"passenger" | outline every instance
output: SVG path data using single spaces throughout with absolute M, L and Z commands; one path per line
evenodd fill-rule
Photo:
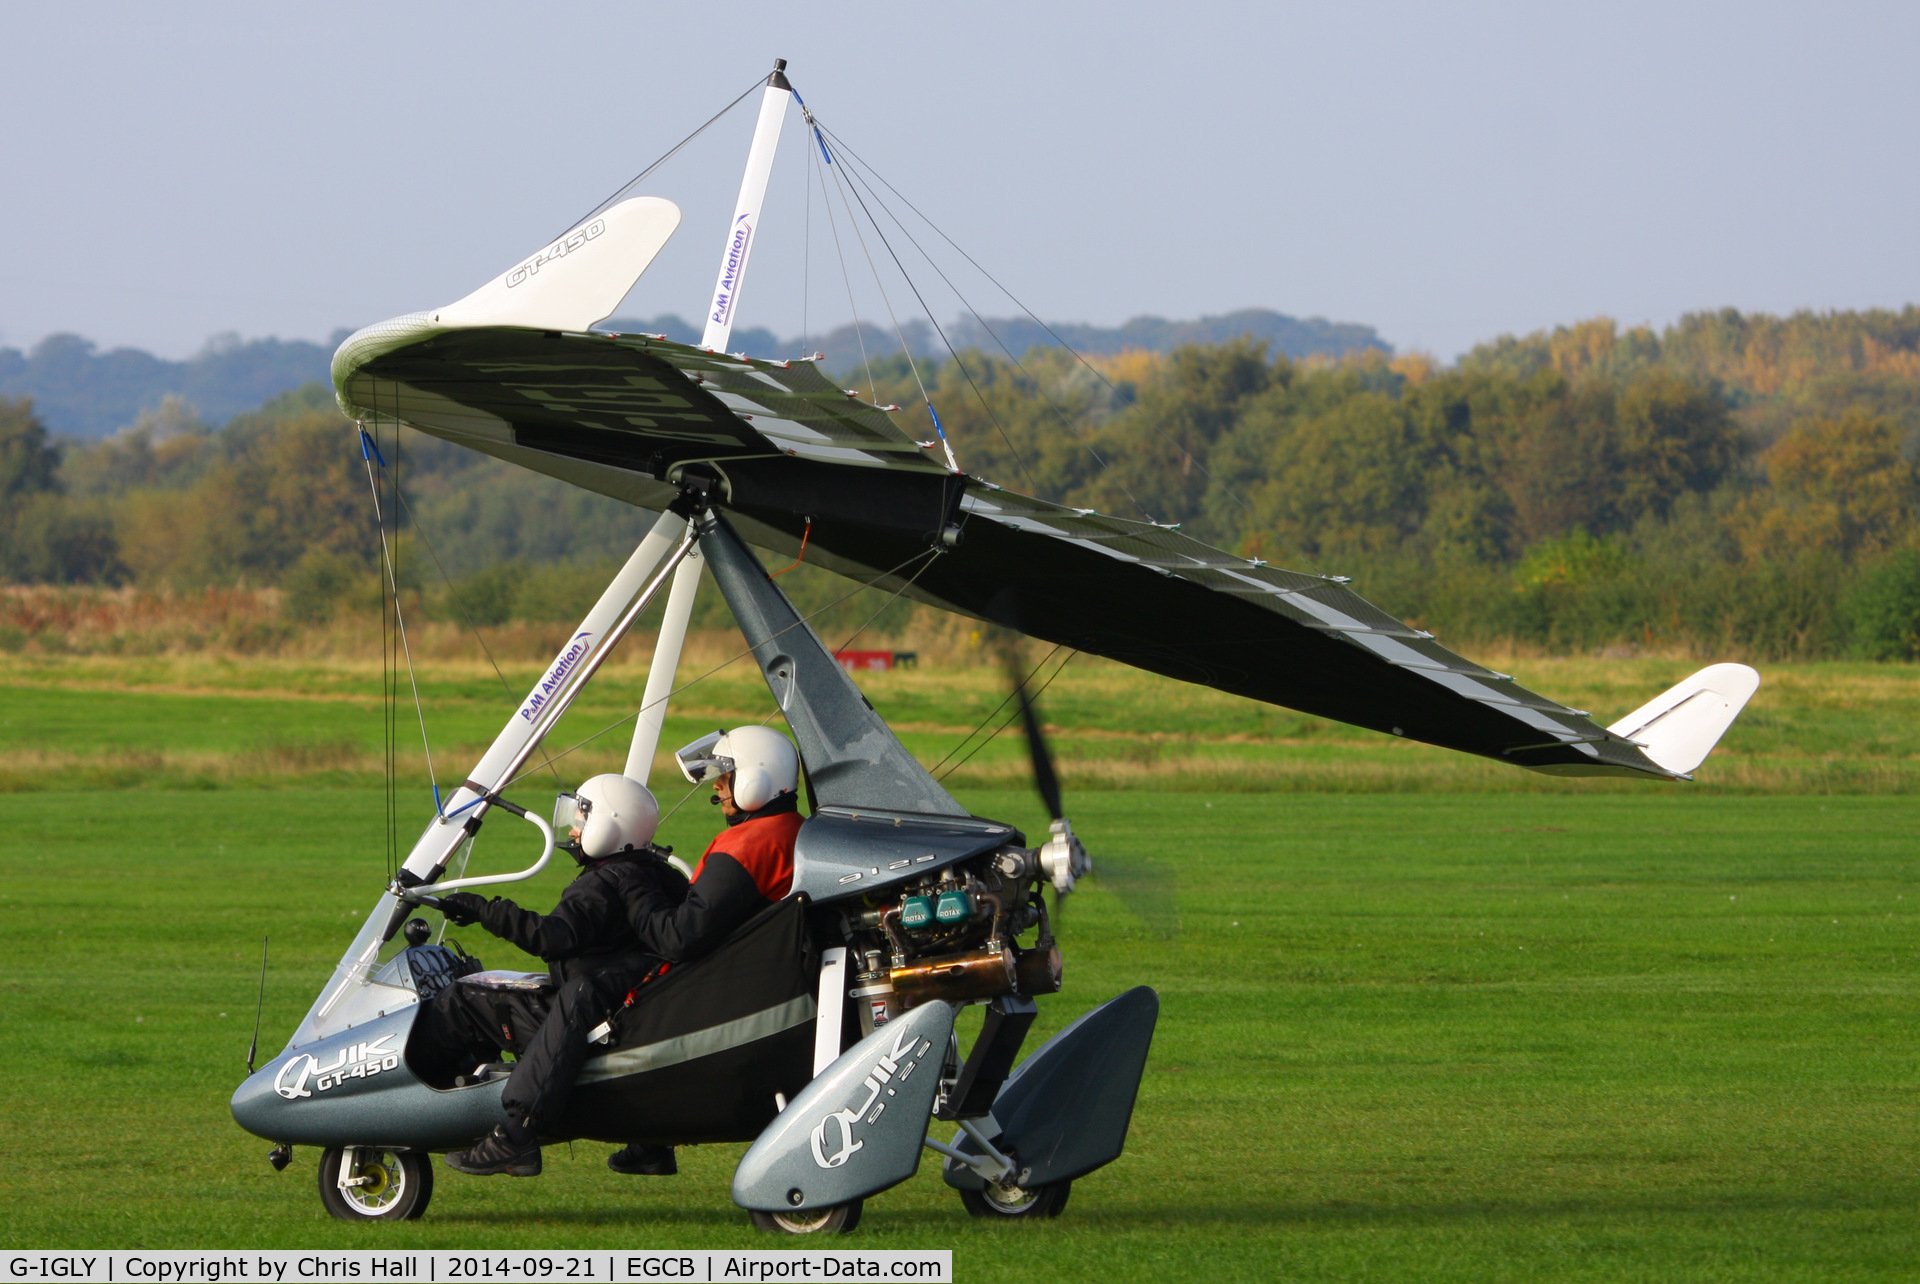
M 677 904 L 655 902 L 633 914 L 632 926 L 644 948 L 675 964 L 701 957 L 722 942 L 734 929 L 761 910 L 784 899 L 792 888 L 795 844 L 803 818 L 798 814 L 798 754 L 784 735 L 759 725 L 711 734 L 676 752 L 684 775 L 692 783 L 710 782 L 728 826 L 710 843 L 696 869 L 685 898 Z M 625 1174 L 669 1174 L 677 1169 L 672 1147 L 634 1144 L 609 1156 L 608 1167 Z
M 542 1171 L 539 1130 L 557 1126 L 589 1045 L 585 1038 L 661 960 L 641 945 L 631 923 L 673 906 L 686 893 L 687 880 L 650 846 L 660 816 L 656 799 L 643 785 L 622 775 L 606 774 L 589 779 L 573 797 L 568 849 L 582 868 L 550 914 L 540 915 L 506 900 L 458 890 L 438 898 L 450 923 L 475 924 L 545 961 L 556 987 L 551 993 L 494 990 L 456 983 L 440 991 L 421 1013 L 414 1044 L 444 1074 L 471 1067 L 505 1049 L 517 1055 L 501 1099 L 509 1118 L 472 1148 L 447 1155 L 448 1166 L 471 1175 L 534 1176 Z
M 646 949 L 674 963 L 694 959 L 712 950 L 734 929 L 758 911 L 785 898 L 791 889 L 795 844 L 801 824 L 797 792 L 798 758 L 788 738 L 766 727 L 748 726 L 709 735 L 677 752 L 684 775 L 693 783 L 710 782 L 728 825 L 711 842 L 696 869 L 687 895 L 678 905 L 656 904 L 632 919 L 633 928 Z

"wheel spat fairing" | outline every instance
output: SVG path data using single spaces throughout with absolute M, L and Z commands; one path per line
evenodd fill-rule
M 1122 1153 L 1159 1010 L 1158 994 L 1149 987 L 1137 987 L 1082 1015 L 1053 1036 L 1011 1074 L 996 1098 L 991 1112 L 1001 1131 L 997 1145 L 1016 1160 L 1016 1184 L 1029 1189 L 1071 1180 L 1113 1161 Z M 949 1158 L 942 1167 L 948 1185 L 964 1190 L 982 1190 L 987 1184 L 977 1172 Z M 954 1143 L 972 1155 L 983 1152 L 964 1131 Z

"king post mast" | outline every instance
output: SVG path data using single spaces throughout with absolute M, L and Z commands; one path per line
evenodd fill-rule
M 793 94 L 785 75 L 786 60 L 778 59 L 765 87 L 755 132 L 710 307 L 708 311 L 701 346 L 713 352 L 725 352 L 736 315 L 741 286 L 757 229 L 786 111 Z
M 793 93 L 784 73 L 786 60 L 778 59 L 768 80 L 700 345 L 713 352 L 725 352 L 737 312 L 742 282 L 757 229 L 787 107 Z M 702 573 L 703 560 L 697 548 L 692 549 L 676 571 L 663 617 L 624 772 L 629 778 L 648 783 Z

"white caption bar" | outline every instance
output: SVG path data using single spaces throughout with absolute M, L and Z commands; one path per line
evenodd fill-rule
M 951 1250 L 798 1251 L 709 1251 L 642 1250 L 433 1252 L 348 1250 L 308 1251 L 103 1250 L 99 1251 L 11 1253 L 0 1259 L 0 1280 L 78 1284 L 292 1284 L 315 1281 L 361 1284 L 512 1284 L 523 1281 L 591 1281 L 595 1284 L 670 1281 L 680 1284 L 765 1284 L 776 1281 L 929 1281 L 945 1284 L 953 1279 Z

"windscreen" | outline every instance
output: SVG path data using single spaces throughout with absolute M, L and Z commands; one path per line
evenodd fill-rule
M 407 947 L 403 936 L 397 932 L 388 940 L 381 940 L 399 902 L 390 891 L 383 891 L 364 923 L 287 1045 L 293 1048 L 418 1000 L 411 990 L 389 985 L 375 979 L 379 966 Z M 457 849 L 442 876 L 448 880 L 461 878 L 471 857 L 474 841 L 470 838 Z M 444 919 L 434 938 L 437 942 L 445 933 Z

